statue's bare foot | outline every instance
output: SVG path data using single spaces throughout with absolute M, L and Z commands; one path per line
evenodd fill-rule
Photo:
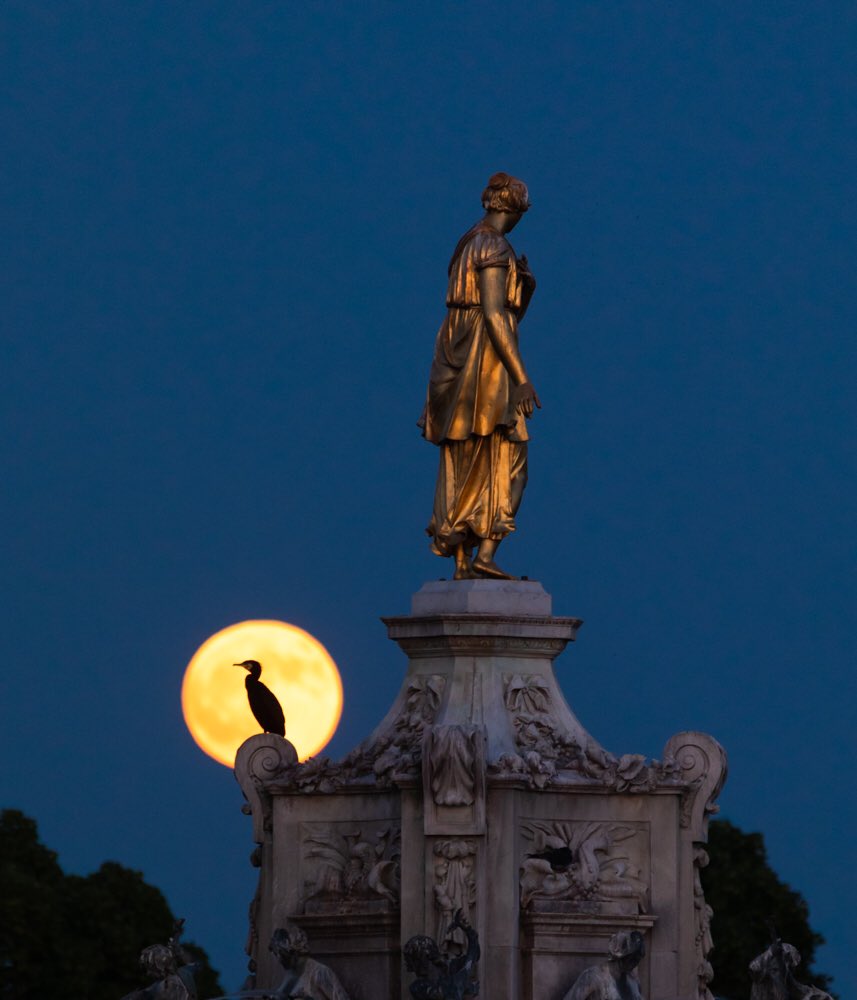
M 481 560 L 478 556 L 472 563 L 473 569 L 478 576 L 493 578 L 498 579 L 513 580 L 516 578 L 501 569 L 493 560 Z
M 471 562 L 472 552 L 472 546 L 467 546 L 463 543 L 459 543 L 456 547 L 455 552 L 455 567 L 454 580 L 461 580 L 474 579 L 476 576 L 472 568 Z

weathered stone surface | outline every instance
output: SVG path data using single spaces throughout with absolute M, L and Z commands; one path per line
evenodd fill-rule
M 541 585 L 524 581 L 461 581 L 427 585 L 415 598 L 413 615 L 384 619 L 390 634 L 410 660 L 398 697 L 373 734 L 340 762 L 320 758 L 299 765 L 278 737 L 257 737 L 239 753 L 239 779 L 252 807 L 260 880 L 251 918 L 250 949 L 261 988 L 275 984 L 277 971 L 260 945 L 288 919 L 307 930 L 312 952 L 331 967 L 351 996 L 408 996 L 402 977 L 401 947 L 414 935 L 428 935 L 452 950 L 465 944 L 451 924 L 458 909 L 477 932 L 483 949 L 477 974 L 483 996 L 496 1000 L 558 1000 L 586 967 L 602 963 L 610 938 L 622 929 L 643 933 L 648 952 L 640 967 L 640 983 L 647 1000 L 707 1000 L 711 916 L 699 883 L 709 816 L 725 776 L 725 754 L 706 734 L 680 733 L 668 742 L 660 761 L 631 753 L 615 755 L 601 746 L 573 714 L 557 682 L 552 662 L 578 632 L 580 619 L 551 616 Z

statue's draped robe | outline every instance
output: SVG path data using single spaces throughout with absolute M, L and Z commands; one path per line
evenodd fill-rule
M 515 528 L 514 517 L 526 479 L 528 433 L 524 416 L 516 412 L 513 400 L 514 383 L 491 341 L 480 302 L 479 271 L 494 266 L 506 270 L 506 310 L 513 337 L 517 341 L 522 291 L 515 253 L 506 238 L 482 221 L 462 237 L 450 261 L 446 317 L 437 335 L 424 413 L 420 421 L 425 438 L 440 446 L 440 462 L 433 513 L 427 532 L 432 538 L 432 548 L 438 555 L 451 555 L 456 545 L 477 546 L 482 538 L 500 540 Z
M 348 996 L 338 979 L 331 969 L 311 958 L 307 957 L 299 974 L 287 976 L 285 981 L 276 994 L 277 1000 L 285 1000 L 294 995 L 311 997 L 315 1000 L 349 1000 Z
M 623 984 L 617 983 L 612 974 L 608 965 L 590 967 L 582 972 L 571 989 L 566 994 L 564 1000 L 627 1000 L 641 1000 L 641 993 L 636 974 L 623 976 Z

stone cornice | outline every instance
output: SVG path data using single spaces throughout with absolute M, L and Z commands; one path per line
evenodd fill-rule
M 411 659 L 433 658 L 450 654 L 512 656 L 524 658 L 553 659 L 560 654 L 568 643 L 574 640 L 582 622 L 580 618 L 478 614 L 382 617 L 390 636 Z

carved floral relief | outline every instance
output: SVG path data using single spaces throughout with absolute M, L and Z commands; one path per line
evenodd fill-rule
M 538 901 L 562 901 L 579 905 L 581 909 L 610 910 L 626 913 L 647 913 L 649 904 L 649 886 L 644 870 L 648 854 L 647 833 L 640 825 L 605 822 L 545 822 L 529 821 L 522 826 L 522 834 L 531 844 L 520 866 L 520 907 L 525 908 Z
M 594 781 L 618 792 L 640 793 L 652 790 L 660 784 L 673 782 L 679 769 L 669 756 L 662 761 L 651 761 L 642 754 L 626 754 L 616 758 L 589 736 L 584 743 L 561 727 L 555 715 L 550 686 L 543 674 L 509 674 L 504 676 L 504 702 L 514 730 L 517 753 L 504 754 L 490 766 L 493 773 L 520 774 L 533 787 L 544 788 L 557 778 L 559 771 L 574 772 L 586 780 Z
M 392 724 L 375 738 L 363 742 L 339 762 L 335 762 L 326 757 L 313 758 L 283 769 L 277 779 L 277 784 L 300 791 L 331 793 L 345 786 L 364 783 L 381 788 L 392 787 L 393 774 L 417 774 L 421 765 L 421 750 L 424 731 L 433 723 L 440 706 L 446 680 L 442 674 L 421 675 L 414 676 L 408 685 L 402 707 Z
M 361 827 L 345 823 L 309 823 L 302 826 L 302 852 L 304 880 L 304 907 L 306 912 L 358 912 L 364 909 L 393 909 L 399 906 L 400 872 L 400 829 L 383 823 L 367 824 Z

